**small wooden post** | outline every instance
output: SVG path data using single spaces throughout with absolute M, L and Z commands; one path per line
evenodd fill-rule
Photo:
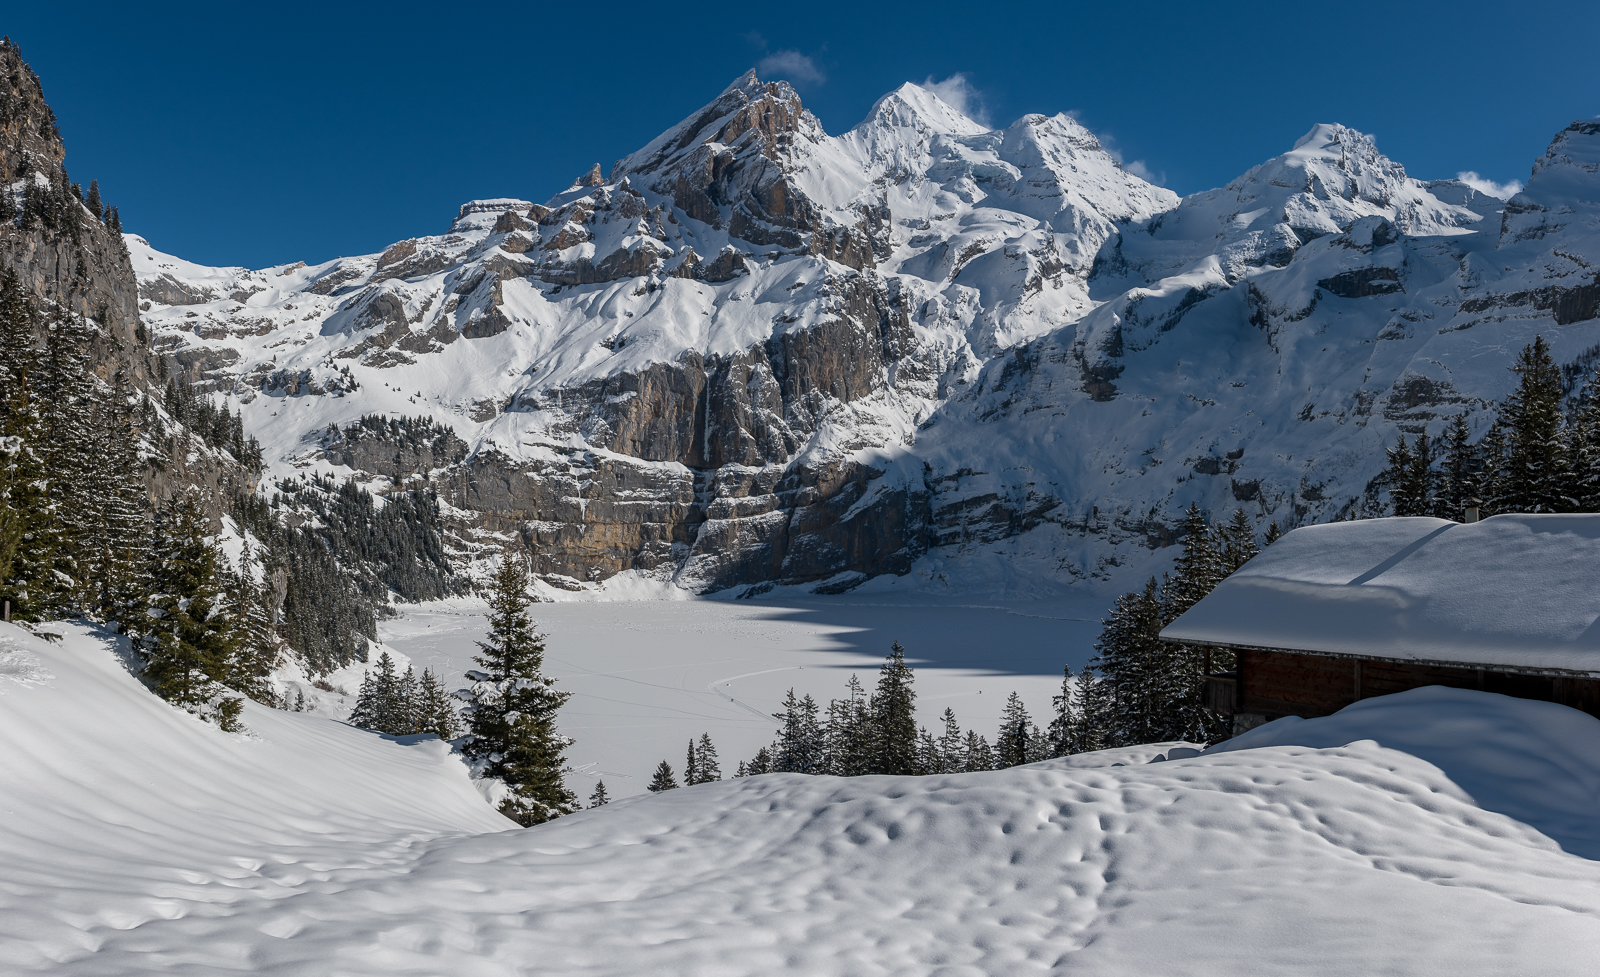
M 10 600 L 6 599 L 4 602 L 4 621 L 9 624 L 10 618 Z

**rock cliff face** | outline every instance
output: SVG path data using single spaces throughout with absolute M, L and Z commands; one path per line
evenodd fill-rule
M 1327 124 L 1226 187 L 1182 200 L 1129 174 L 1072 118 L 1035 115 L 990 131 L 912 84 L 883 97 L 856 129 L 830 137 L 789 86 L 748 76 L 605 174 L 598 165 L 541 205 L 513 198 L 468 202 L 444 234 L 403 240 L 374 256 L 256 270 L 197 267 L 127 238 L 159 345 L 196 380 L 238 398 L 275 468 L 359 473 L 376 487 L 429 478 L 463 526 L 522 539 L 550 587 L 589 588 L 625 572 L 701 591 L 805 582 L 833 591 L 888 573 L 936 585 L 956 572 L 1013 591 L 1116 578 L 1157 563 L 1189 501 L 1287 525 L 1359 510 L 1395 431 L 1436 427 L 1457 410 L 1476 416 L 1506 389 L 1505 350 L 1541 330 L 1572 361 L 1594 344 L 1593 220 L 1592 134 L 1578 125 L 1556 141 L 1522 194 L 1506 205 L 1453 181 L 1418 182 L 1359 132 Z M 451 430 L 422 449 L 350 427 L 367 415 L 424 417 Z
M 89 349 L 91 368 L 105 382 L 122 373 L 134 391 L 151 391 L 159 403 L 163 386 L 162 365 L 149 349 L 149 337 L 139 317 L 137 284 L 114 208 L 102 209 L 94 195 L 86 205 L 82 187 L 71 182 L 65 166 L 65 148 L 55 116 L 44 97 L 42 85 L 13 43 L 0 39 L 0 266 L 16 272 L 40 309 L 64 308 L 91 320 L 96 329 Z M 203 448 L 193 451 L 179 438 L 168 455 L 152 459 L 144 475 L 153 499 L 164 497 L 180 486 L 201 485 L 216 499 L 251 484 L 237 466 Z

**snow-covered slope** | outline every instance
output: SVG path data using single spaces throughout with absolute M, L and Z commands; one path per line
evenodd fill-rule
M 1144 573 L 1190 500 L 1288 526 L 1357 510 L 1393 436 L 1481 410 L 1509 387 L 1508 358 L 1538 331 L 1570 362 L 1594 345 L 1596 240 L 1592 123 L 1577 123 L 1559 139 L 1509 206 L 1455 181 L 1419 182 L 1353 129 L 1319 124 L 1287 152 L 1221 188 L 1181 200 L 1129 173 L 1071 117 L 1035 115 L 990 131 L 913 84 L 884 96 L 857 127 L 830 137 L 789 86 L 744 76 L 708 105 L 604 173 L 598 165 L 541 206 L 513 198 L 468 202 L 446 233 L 400 241 L 377 255 L 262 270 L 196 268 L 128 237 L 158 345 L 193 377 L 239 398 L 277 476 L 307 468 L 351 473 L 349 458 L 329 451 L 327 428 L 373 412 L 434 418 L 456 430 L 464 459 L 433 467 L 384 464 L 359 470 L 376 487 L 422 475 L 476 528 L 523 537 L 546 584 L 575 590 L 626 572 L 698 591 L 780 581 L 848 588 L 873 575 L 911 573 L 915 586 L 1047 589 Z
M 329 881 L 339 868 L 405 872 L 426 840 L 515 827 L 488 806 L 467 776 L 466 768 L 435 737 L 408 745 L 324 719 L 247 704 L 242 718 L 253 735 L 226 734 L 155 697 L 130 675 L 106 638 L 62 623 L 63 641 L 50 645 L 9 623 L 0 626 L 0 806 L 0 971 L 11 972 L 128 973 L 127 967 L 181 972 L 186 952 L 212 959 L 231 953 L 227 937 L 203 947 L 168 944 L 133 965 L 123 953 L 95 957 L 108 939 L 135 938 L 151 921 L 188 930 L 193 936 L 228 928 L 227 919 L 252 903 L 265 910 L 312 880 Z
M 9 974 L 518 974 L 844 974 L 1234 974 L 1251 971 L 1341 975 L 1590 974 L 1600 938 L 1600 846 L 1591 813 L 1600 799 L 1600 722 L 1561 706 L 1437 688 L 1362 702 L 1329 719 L 1269 724 L 1217 751 L 1151 763 L 1150 747 L 1093 754 L 997 772 L 921 778 L 817 778 L 777 774 L 638 797 L 527 830 L 506 830 L 436 744 L 403 745 L 328 722 L 260 709 L 245 713 L 258 739 L 236 738 L 202 725 L 138 688 L 103 644 L 77 632 L 58 647 L 0 628 L 0 761 L 0 968 Z

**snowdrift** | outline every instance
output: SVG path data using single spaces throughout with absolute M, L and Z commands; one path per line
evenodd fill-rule
M 839 779 L 773 775 L 638 797 L 526 831 L 504 829 L 436 744 L 391 742 L 323 720 L 249 709 L 256 740 L 227 736 L 193 722 L 138 688 L 103 644 L 80 632 L 51 647 L 8 628 L 0 634 L 0 774 L 6 814 L 0 825 L 0 969 L 8 973 L 163 974 L 839 974 L 1590 974 L 1600 947 L 1600 865 L 1590 859 L 1600 771 L 1600 722 L 1561 707 L 1469 692 L 1424 690 L 1362 703 L 1330 719 L 1272 724 L 1218 750 L 1151 763 L 1153 749 L 1111 751 L 998 772 L 937 777 Z

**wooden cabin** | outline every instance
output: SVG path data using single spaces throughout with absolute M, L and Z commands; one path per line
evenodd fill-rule
M 1236 669 L 1207 676 L 1206 706 L 1234 718 L 1235 733 L 1283 716 L 1323 717 L 1361 699 L 1429 685 L 1471 689 L 1560 703 L 1600 717 L 1600 514 L 1514 515 L 1465 524 L 1430 518 L 1390 518 L 1305 527 L 1285 535 L 1161 632 L 1162 641 L 1233 651 Z

